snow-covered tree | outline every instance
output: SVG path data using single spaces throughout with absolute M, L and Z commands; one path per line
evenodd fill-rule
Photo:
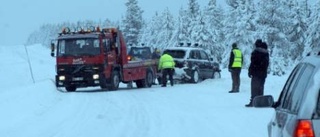
M 210 0 L 207 7 L 205 7 L 203 16 L 206 24 L 207 26 L 206 30 L 207 29 L 209 33 L 208 35 L 209 35 L 208 47 L 207 47 L 210 51 L 212 55 L 216 58 L 219 63 L 221 63 L 222 62 L 223 54 L 225 50 L 225 44 L 224 42 L 225 38 L 223 32 L 223 27 L 224 27 L 223 23 L 224 15 L 224 10 L 220 7 L 222 6 L 217 6 L 216 0 Z
M 237 43 L 238 47 L 241 49 L 244 56 L 244 67 L 248 66 L 250 62 L 250 56 L 245 56 L 250 54 L 252 51 L 252 46 L 255 40 L 256 23 L 255 14 L 255 10 L 254 10 L 252 5 L 254 4 L 252 0 L 232 0 L 234 1 L 229 0 L 229 4 L 230 10 L 225 20 L 224 21 L 225 26 L 224 31 L 226 39 L 227 49 L 224 54 L 224 56 L 229 56 L 232 47 L 231 46 L 232 43 Z M 222 66 L 226 66 L 228 62 L 227 59 L 229 58 L 224 58 L 226 59 L 222 61 L 226 63 Z
M 198 42 L 194 39 L 194 35 L 197 35 L 196 32 L 197 31 L 195 27 L 198 25 L 200 25 L 200 21 L 202 17 L 201 13 L 200 12 L 200 6 L 197 0 L 188 0 L 188 6 L 186 11 L 187 17 L 188 15 L 187 22 L 188 26 L 187 27 L 189 41 L 188 42 L 194 43 Z
M 291 44 L 286 35 L 287 30 L 289 25 L 288 24 L 289 20 L 288 15 L 290 15 L 290 10 L 288 10 L 288 6 L 285 4 L 285 0 L 272 0 L 264 1 L 266 0 L 261 0 L 258 5 L 259 5 L 258 23 L 259 27 L 258 26 L 259 37 L 263 39 L 269 45 L 270 57 L 270 63 L 271 73 L 277 75 L 281 75 L 285 74 L 288 66 L 292 63 L 290 59 L 290 53 L 288 49 L 290 49 Z M 276 63 L 280 61 L 282 63 Z
M 145 26 L 142 30 L 142 33 L 140 37 L 140 43 L 144 43 L 146 46 L 157 47 L 158 35 L 160 31 L 161 27 L 161 18 L 157 11 L 154 16 L 152 18 L 148 23 L 147 22 Z
M 123 19 L 122 23 L 122 27 L 123 27 L 122 31 L 124 35 L 126 42 L 129 44 L 137 45 L 139 36 L 140 35 L 143 24 L 143 20 L 142 15 L 143 11 L 138 5 L 138 1 L 136 0 L 128 0 L 125 4 L 127 8 L 124 19 Z
M 168 8 L 166 8 L 163 12 L 160 18 L 161 18 L 161 26 L 160 31 L 158 35 L 158 42 L 157 42 L 160 47 L 167 47 L 172 46 L 170 42 L 173 36 L 173 34 L 175 27 L 174 18 L 172 14 L 170 12 Z M 173 42 L 172 44 L 174 44 Z
M 306 38 L 307 23 L 306 21 L 307 17 L 303 14 L 303 10 L 301 6 L 306 5 L 304 4 L 300 5 L 297 0 L 287 0 L 282 3 L 284 3 L 282 8 L 284 11 L 282 12 L 287 14 L 287 18 L 286 18 L 282 29 L 285 34 L 288 41 L 289 46 L 285 54 L 288 54 L 287 58 L 288 62 L 293 65 L 294 60 L 301 59 L 302 57 L 302 52 L 303 54 Z
M 189 23 L 187 12 L 182 6 L 179 11 L 178 21 L 177 26 L 177 30 L 175 32 L 174 37 L 178 37 L 175 39 L 180 43 L 184 43 L 188 41 L 189 41 L 189 35 L 188 31 Z
M 309 23 L 309 27 L 307 31 L 307 36 L 308 34 L 307 41 L 307 46 L 305 47 L 305 51 L 304 55 L 308 54 L 308 53 L 316 51 L 320 51 L 320 38 L 319 40 L 320 34 L 320 1 L 318 1 L 312 8 L 311 16 L 308 25 Z

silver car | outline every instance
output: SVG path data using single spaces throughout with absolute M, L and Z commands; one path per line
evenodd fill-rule
M 269 137 L 320 137 L 320 99 L 319 95 L 320 89 L 320 51 L 319 54 L 314 56 L 309 56 L 303 59 L 293 70 L 287 80 L 283 88 L 279 97 L 278 101 L 274 102 L 273 97 L 269 95 L 256 97 L 253 102 L 254 107 L 273 107 L 275 110 L 275 114 L 268 125 L 268 133 Z

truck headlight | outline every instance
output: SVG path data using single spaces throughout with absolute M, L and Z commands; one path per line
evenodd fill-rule
M 98 74 L 94 74 L 93 77 L 93 79 L 99 79 L 99 75 Z
M 59 76 L 59 80 L 62 81 L 64 81 L 65 80 L 65 76 Z

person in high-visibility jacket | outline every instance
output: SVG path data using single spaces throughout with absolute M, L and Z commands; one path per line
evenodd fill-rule
M 232 45 L 232 50 L 230 54 L 228 69 L 230 73 L 231 71 L 232 83 L 232 90 L 228 92 L 230 93 L 237 93 L 239 92 L 240 84 L 240 75 L 243 63 L 243 58 L 242 53 L 237 46 L 236 42 L 235 44 L 234 42 Z
M 173 84 L 173 78 L 175 63 L 171 55 L 170 55 L 166 52 L 164 52 L 162 56 L 161 56 L 159 61 L 158 70 L 161 70 L 162 72 L 162 78 L 161 83 L 162 81 L 162 87 L 166 87 L 167 81 L 167 75 L 169 75 L 169 78 L 171 86 L 173 86 L 174 82 Z

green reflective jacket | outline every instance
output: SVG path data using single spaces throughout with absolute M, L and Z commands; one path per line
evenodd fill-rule
M 161 69 L 169 68 L 173 68 L 175 67 L 175 63 L 173 59 L 170 55 L 166 54 L 165 54 L 160 57 L 158 69 L 160 70 Z

